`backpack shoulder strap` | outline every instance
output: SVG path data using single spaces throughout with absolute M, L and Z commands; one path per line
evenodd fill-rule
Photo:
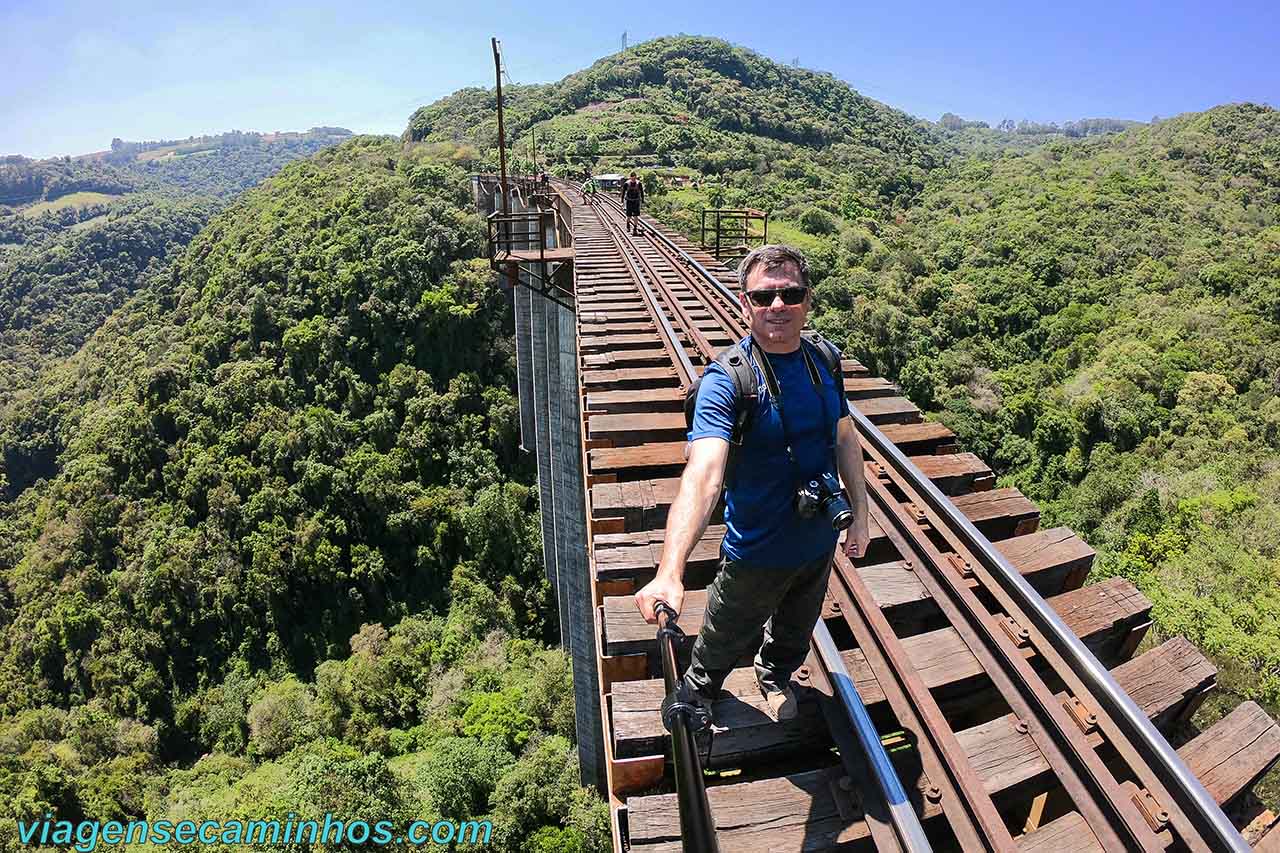
M 730 442 L 732 448 L 741 445 L 744 436 L 749 431 L 759 397 L 758 378 L 740 341 L 725 348 L 718 353 L 715 360 L 729 377 L 733 385 L 735 400 L 735 413 Z M 692 429 L 697 398 L 703 377 L 699 377 L 690 387 L 686 394 L 684 409 L 687 428 Z
M 740 445 L 745 435 L 749 431 L 759 397 L 758 379 L 754 369 L 741 342 L 736 342 L 717 354 L 716 360 L 731 378 L 735 389 L 736 411 L 734 429 L 731 444 Z
M 824 363 L 835 380 L 839 385 L 839 380 L 842 375 L 841 364 L 841 355 L 839 351 L 834 345 L 818 332 L 813 330 L 802 331 L 802 339 L 810 344 L 821 356 Z

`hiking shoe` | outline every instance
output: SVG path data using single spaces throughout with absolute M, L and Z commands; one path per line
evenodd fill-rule
M 796 718 L 798 714 L 798 704 L 796 696 L 789 685 L 782 691 L 765 690 L 762 686 L 761 692 L 775 720 L 780 722 Z

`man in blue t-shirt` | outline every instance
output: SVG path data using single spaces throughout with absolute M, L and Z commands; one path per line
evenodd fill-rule
M 800 338 L 810 306 L 807 263 L 798 250 L 774 244 L 753 250 L 739 265 L 740 300 L 751 332 L 742 342 L 756 371 L 760 393 L 757 408 L 730 470 L 726 470 L 736 409 L 732 379 L 717 362 L 707 367 L 700 386 L 681 484 L 669 512 L 663 552 L 655 579 L 635 594 L 636 603 L 645 619 L 655 623 L 655 604 L 662 600 L 679 613 L 684 595 L 683 572 L 690 553 L 705 531 L 725 484 L 725 531 L 718 574 L 708 591 L 705 617 L 684 678 L 685 698 L 709 709 L 727 674 L 765 628 L 754 666 L 761 691 L 777 719 L 794 718 L 797 706 L 789 679 L 807 655 L 811 633 L 820 613 L 838 535 L 825 515 L 802 519 L 793 507 L 797 486 L 825 473 L 840 473 L 854 516 L 843 545 L 850 558 L 865 555 L 869 539 L 861 448 L 845 401 L 842 376 L 831 376 L 824 359 Z M 771 399 L 759 360 L 769 359 L 781 401 Z

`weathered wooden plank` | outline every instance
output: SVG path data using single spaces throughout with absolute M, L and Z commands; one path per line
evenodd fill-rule
M 845 358 L 841 362 L 841 367 L 842 373 L 846 376 L 865 376 L 869 375 L 869 370 L 859 362 L 853 359 Z
M 613 296 L 603 300 L 580 300 L 579 306 L 583 316 L 588 313 L 610 315 L 638 311 L 644 316 L 648 316 L 644 303 L 638 294 L 632 299 L 618 299 Z
M 592 519 L 622 518 L 626 530 L 631 531 L 655 528 L 664 525 L 669 508 L 678 488 L 679 480 L 675 478 L 662 478 L 615 483 L 597 484 L 590 489 Z
M 660 442 L 683 441 L 687 429 L 683 411 L 655 413 L 601 414 L 590 415 L 588 421 L 588 434 L 590 438 L 607 438 L 617 446 L 622 446 L 646 442 Z
M 1216 802 L 1224 806 L 1252 787 L 1257 781 L 1280 757 L 1280 726 L 1256 703 L 1247 701 L 1178 750 L 1178 754 Z M 1018 849 L 1024 853 L 1058 853 L 1065 850 L 1071 853 L 1100 853 L 1103 849 L 1083 819 L 1073 811 L 1020 838 Z M 1260 842 L 1254 849 L 1262 852 L 1267 847 Z M 1172 840 L 1167 832 L 1162 837 Z
M 667 411 L 682 412 L 684 395 L 679 387 L 655 389 L 598 391 L 586 394 L 586 409 L 590 412 L 600 412 L 610 414 Z
M 844 388 L 847 396 L 851 399 L 862 400 L 880 397 L 890 397 L 900 394 L 899 389 L 891 382 L 880 377 L 863 376 L 845 377 Z
M 709 788 L 708 795 L 723 849 L 752 853 L 759 851 L 827 850 L 838 844 L 850 844 L 866 838 L 867 829 L 861 819 L 840 819 L 828 784 L 844 774 L 843 768 L 825 768 L 778 778 Z M 1029 734 L 1019 732 L 1012 714 L 956 733 L 988 792 L 1006 802 L 1024 795 L 1028 788 L 1047 788 L 1052 779 L 1048 765 Z M 679 853 L 679 840 L 671 834 L 678 825 L 678 808 L 674 793 L 630 798 L 628 802 L 631 850 L 647 853 Z M 923 815 L 927 821 L 941 815 L 941 807 L 925 800 Z M 1150 716 L 1167 715 L 1168 708 L 1139 705 Z M 904 773 L 904 784 L 918 787 L 924 780 Z M 1189 693 L 1199 688 L 1190 681 L 1183 688 Z M 1119 670 L 1115 675 L 1122 687 L 1128 687 Z M 1096 746 L 1102 740 L 1095 735 L 1091 740 Z
M 1262 708 L 1254 702 L 1246 701 L 1177 751 L 1217 802 L 1226 804 L 1252 785 L 1280 759 L 1280 725 Z
M 579 336 L 579 349 L 584 353 L 606 350 L 645 349 L 652 348 L 657 342 L 653 334 L 601 335 L 595 335 L 584 333 Z
M 598 536 L 593 544 L 596 577 L 600 580 L 634 579 L 638 584 L 648 582 L 656 573 L 656 568 L 661 556 L 663 544 L 661 532 L 654 531 L 658 533 L 657 539 L 612 547 L 602 547 Z M 720 544 L 725 532 L 724 525 L 711 525 L 695 545 L 686 564 L 686 584 L 693 586 L 696 578 L 709 581 L 717 566 L 720 554 Z
M 1113 675 L 1139 707 L 1146 709 L 1163 708 L 1162 712 L 1148 710 L 1148 714 L 1159 728 L 1178 720 L 1186 718 L 1198 708 L 1204 696 L 1216 683 L 1216 669 L 1192 642 L 1181 636 L 1174 636 L 1140 657 L 1159 661 L 1158 666 L 1139 666 L 1136 659 L 1119 664 L 1111 671 Z M 1184 685 L 1191 685 L 1195 688 L 1188 694 Z
M 601 336 L 647 334 L 656 339 L 656 329 L 651 320 L 615 320 L 610 320 L 580 325 L 580 334 L 584 335 Z
M 670 356 L 664 348 L 655 345 L 653 348 L 602 352 L 584 355 L 582 359 L 583 365 L 587 369 L 620 367 L 629 365 L 644 366 L 670 365 Z
M 916 423 L 922 421 L 922 415 L 919 409 L 906 398 L 894 396 L 855 400 L 851 401 L 857 409 L 875 424 L 904 423 Z
M 954 451 L 956 447 L 956 435 L 944 425 L 936 422 L 922 422 L 911 424 L 884 424 L 879 427 L 880 431 L 904 453 L 910 456 L 919 455 L 935 454 L 941 451 Z
M 671 367 L 630 367 L 619 369 L 586 370 L 581 374 L 583 385 L 589 388 L 603 386 L 611 386 L 615 388 L 651 388 L 659 385 L 675 383 L 679 380 L 675 369 Z
M 1002 554 L 1013 563 L 1030 572 L 1054 566 L 1066 571 L 1062 581 L 1063 588 L 1074 588 L 1080 586 L 1092 565 L 1097 553 L 1067 527 L 1057 527 L 1007 539 L 996 544 Z
M 981 491 L 953 498 L 952 503 L 966 515 L 989 538 L 1006 538 L 1011 536 L 1029 534 L 1036 531 L 1040 516 L 1039 508 L 1016 488 L 1007 487 Z
M 626 472 L 633 469 L 666 469 L 682 467 L 685 463 L 686 441 L 673 441 L 671 442 L 652 442 L 641 445 L 591 450 L 588 455 L 590 472 L 595 473 Z
M 995 475 L 984 462 L 972 453 L 953 453 L 955 454 L 917 456 L 909 457 L 911 462 L 945 494 L 953 496 L 972 491 L 989 489 L 994 485 Z
M 648 322 L 652 329 L 652 318 L 648 311 L 642 305 L 638 305 L 632 310 L 591 310 L 581 306 L 577 316 L 579 325 L 587 327 L 614 322 Z M 592 332 L 598 333 L 598 330 L 592 329 Z

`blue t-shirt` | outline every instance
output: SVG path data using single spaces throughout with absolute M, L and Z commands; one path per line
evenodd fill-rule
M 752 422 L 726 473 L 726 531 L 721 550 L 730 559 L 754 566 L 788 568 L 814 560 L 833 550 L 838 535 L 824 516 L 803 521 L 795 512 L 793 500 L 797 485 L 827 471 L 839 475 L 832 446 L 837 420 L 848 412 L 842 386 L 831 376 L 819 352 L 809 349 L 827 397 L 826 408 L 812 382 L 801 349 L 788 354 L 769 354 L 743 340 L 758 380 L 759 398 Z M 705 369 L 688 440 L 716 436 L 730 441 L 736 408 L 732 378 L 714 361 Z M 786 427 L 796 462 L 793 466 L 787 455 L 782 422 L 770 396 L 757 360 L 768 356 L 784 402 Z

